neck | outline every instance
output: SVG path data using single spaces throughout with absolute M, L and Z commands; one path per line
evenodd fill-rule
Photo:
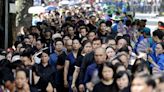
M 48 63 L 42 63 L 42 64 L 44 67 L 48 65 Z
M 17 92 L 24 92 L 23 88 L 19 89 L 17 89 Z
M 55 49 L 55 51 L 58 55 L 62 54 L 62 50 L 60 51 L 56 51 Z
M 106 85 L 111 85 L 113 83 L 113 79 L 108 79 L 110 80 L 102 80 L 102 82 Z

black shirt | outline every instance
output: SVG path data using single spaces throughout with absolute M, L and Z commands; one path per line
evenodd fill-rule
M 54 89 L 55 87 L 55 68 L 52 66 L 48 64 L 48 65 L 44 67 L 42 64 L 37 64 L 33 67 L 35 67 L 35 71 L 38 76 L 40 76 L 40 78 L 37 84 L 36 83 L 36 88 L 41 90 L 41 92 L 46 92 L 46 88 L 47 88 L 49 81 L 52 85 Z
M 80 84 L 84 82 L 84 80 L 83 82 L 84 78 L 87 67 L 93 63 L 94 63 L 94 51 L 93 51 L 89 53 L 84 56 L 83 59 L 80 70 L 79 79 Z
M 95 85 L 92 92 L 116 92 L 114 86 L 114 84 L 108 85 L 103 84 L 105 83 L 100 82 L 99 83 Z

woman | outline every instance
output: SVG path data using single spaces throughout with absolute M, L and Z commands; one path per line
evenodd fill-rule
M 115 57 L 116 53 L 113 47 L 109 46 L 106 48 L 107 59 L 110 60 L 114 55 Z
M 64 67 L 64 85 L 66 89 L 69 85 L 69 91 L 71 92 L 71 87 L 70 89 L 72 80 L 75 64 L 76 62 L 76 60 L 79 54 L 79 50 L 81 46 L 81 45 L 78 39 L 74 39 L 73 42 L 73 46 L 72 44 L 73 48 L 73 49 L 71 53 L 70 52 L 66 58 L 65 64 Z
M 55 85 L 55 76 L 54 78 L 55 74 L 55 68 L 53 67 L 48 63 L 49 59 L 49 51 L 47 48 L 45 51 L 44 49 L 40 56 L 41 58 L 41 62 L 40 64 L 36 64 L 33 69 L 35 71 L 33 72 L 34 78 L 34 83 L 38 90 L 42 91 L 40 92 L 45 92 L 50 89 L 55 91 L 56 89 L 54 83 Z
M 121 71 L 117 73 L 115 77 L 116 87 L 117 88 L 117 92 L 130 92 L 130 78 L 129 74 L 125 71 Z
M 92 51 L 92 46 L 90 41 L 86 40 L 82 43 L 82 46 L 85 46 L 83 48 L 80 56 L 78 56 L 77 60 L 77 64 L 75 65 L 75 69 L 73 75 L 72 85 L 71 86 L 72 90 L 75 90 L 73 91 L 77 90 L 76 87 L 76 82 L 78 75 L 80 71 L 80 67 L 82 63 L 83 59 L 84 56 L 88 53 Z M 81 91 L 80 90 L 80 92 L 81 92 Z
M 102 65 L 99 69 L 99 70 L 98 74 L 100 79 L 101 79 L 101 82 L 100 82 L 94 86 L 93 91 L 94 92 L 116 92 L 114 86 L 114 76 L 115 72 L 114 67 L 111 62 L 106 62 L 106 63 Z
M 164 59 L 164 42 L 159 43 L 157 44 L 155 49 L 156 53 L 157 60 L 156 58 L 157 61 L 156 62 L 159 67 L 153 67 L 153 72 L 159 72 L 164 70 L 164 61 L 163 63 Z

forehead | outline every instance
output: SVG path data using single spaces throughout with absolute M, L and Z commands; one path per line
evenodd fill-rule
M 16 73 L 16 77 L 26 77 L 26 73 L 23 71 L 19 71 Z

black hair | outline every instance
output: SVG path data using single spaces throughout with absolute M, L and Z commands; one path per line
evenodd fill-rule
M 58 41 L 62 42 L 63 46 L 64 44 L 64 43 L 62 39 L 63 38 L 55 38 L 54 45 L 55 43 L 55 46 Z
M 125 53 L 129 54 L 129 51 L 128 46 L 125 46 L 121 48 L 117 51 L 117 53 L 122 52 L 127 52 Z
M 92 43 L 95 41 L 100 41 L 102 45 L 102 40 L 99 38 L 97 37 L 93 39 Z
M 164 32 L 158 29 L 159 30 L 155 30 L 153 33 L 153 36 L 157 36 L 160 40 L 162 40 L 164 36 Z
M 113 71 L 113 79 L 114 77 L 115 71 L 114 67 L 111 62 L 106 62 L 100 66 L 98 70 L 98 75 L 100 79 L 103 79 L 102 71 L 103 71 L 104 66 L 106 66 L 112 69 Z
M 105 43 L 108 43 L 109 40 L 115 40 L 116 41 L 113 36 L 107 36 L 106 41 L 105 39 Z
M 27 69 L 21 68 L 22 69 L 17 69 L 16 72 L 16 76 L 18 72 L 24 72 L 27 79 L 28 77 L 29 79 L 29 74 Z
M 126 71 L 118 71 L 120 72 L 116 73 L 115 77 L 115 81 L 118 81 L 116 80 L 124 76 L 125 75 L 127 75 L 129 82 L 129 86 L 130 84 L 131 78 L 128 72 Z
M 148 65 L 144 59 L 139 58 L 138 60 L 137 58 L 133 66 L 131 71 L 132 71 L 133 74 L 137 72 L 141 72 L 145 69 L 143 68 L 147 68 L 149 71 Z M 149 72 L 150 74 L 150 71 Z

